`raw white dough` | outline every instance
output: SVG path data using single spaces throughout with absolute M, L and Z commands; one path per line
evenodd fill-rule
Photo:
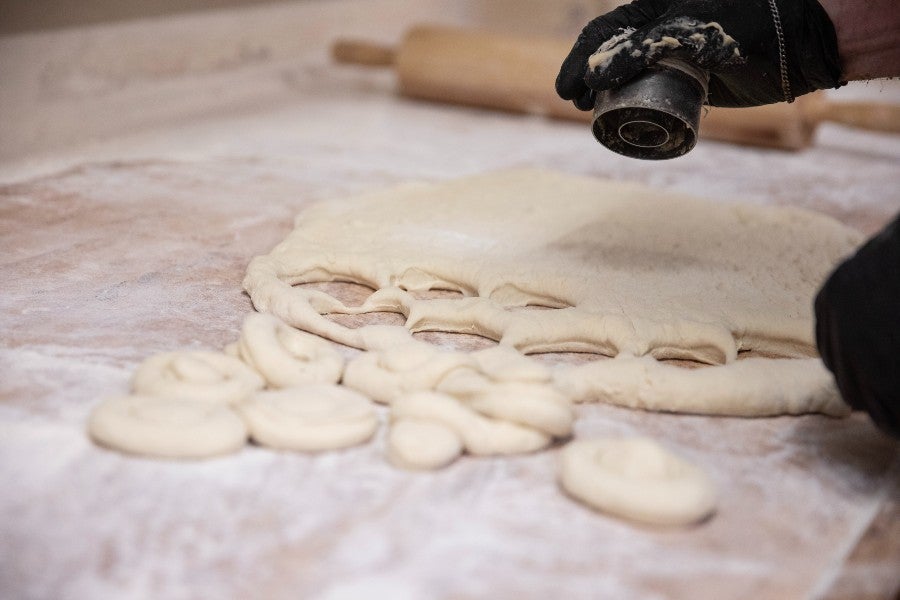
M 238 347 L 239 356 L 249 365 L 256 369 L 272 387 L 282 388 L 311 383 L 335 383 L 340 380 L 344 365 L 344 359 L 331 343 L 317 336 L 292 328 L 273 315 L 252 313 L 245 318 Z
M 687 525 L 704 519 L 715 511 L 716 495 L 714 484 L 703 471 L 671 453 L 652 440 L 638 437 L 583 440 L 573 441 L 562 450 L 559 475 L 560 484 L 573 497 L 599 510 L 620 517 L 654 525 Z
M 553 440 L 550 435 L 531 428 L 500 420 L 491 419 L 466 406 L 458 400 L 446 394 L 431 392 L 418 392 L 396 399 L 391 406 L 391 421 L 410 419 L 438 423 L 452 430 L 461 438 L 468 453 L 479 455 L 515 454 L 532 452 L 546 447 Z
M 452 429 L 437 422 L 408 419 L 400 419 L 391 424 L 388 439 L 388 457 L 392 464 L 399 467 L 412 470 L 429 470 L 442 468 L 456 460 L 463 450 L 462 440 Z
M 202 458 L 236 452 L 247 443 L 247 429 L 240 417 L 226 405 L 201 401 L 133 395 L 107 399 L 95 408 L 90 417 L 88 425 L 89 435 L 100 444 L 129 453 L 150 457 L 173 458 Z
M 621 357 L 601 369 L 617 380 L 637 372 L 629 357 L 680 358 L 716 364 L 734 363 L 738 350 L 753 350 L 800 358 L 815 357 L 811 299 L 834 265 L 857 246 L 862 236 L 827 217 L 801 209 L 764 207 L 705 201 L 635 185 L 540 171 L 522 170 L 483 175 L 436 185 L 412 184 L 342 202 L 334 201 L 315 206 L 298 217 L 295 230 L 268 255 L 253 259 L 243 283 L 258 310 L 274 313 L 291 325 L 357 348 L 374 349 L 370 328 L 349 329 L 325 318 L 324 313 L 356 314 L 386 310 L 406 315 L 409 332 L 432 330 L 481 334 L 520 351 L 586 351 Z M 808 362 L 789 365 L 800 376 L 782 384 L 792 389 L 787 394 L 769 395 L 774 388 L 743 377 L 766 378 L 765 369 L 718 367 L 685 371 L 673 379 L 664 369 L 644 368 L 640 405 L 650 409 L 749 415 L 818 411 L 845 413 L 835 395 L 823 402 L 823 379 Z M 333 280 L 358 282 L 377 289 L 361 307 L 350 307 L 320 291 L 294 286 L 301 283 Z M 594 369 L 567 369 L 567 384 L 584 399 L 615 398 L 595 391 L 604 385 Z M 460 290 L 465 298 L 419 300 L 406 290 L 438 289 Z M 710 378 L 722 380 L 709 407 L 690 399 Z M 389 392 L 371 387 L 382 401 L 396 395 L 397 386 Z M 517 310 L 528 304 L 554 308 L 547 310 Z
M 278 449 L 305 451 L 318 451 L 338 449 L 358 445 L 370 439 L 378 428 L 378 418 L 369 399 L 349 389 L 331 384 L 308 384 L 295 387 L 257 393 L 238 407 L 249 427 L 251 438 L 260 445 Z
M 239 402 L 255 391 L 264 387 L 265 383 L 261 376 L 237 358 L 221 353 L 206 351 L 180 351 L 154 355 L 144 361 L 138 368 L 133 378 L 132 385 L 134 392 L 140 395 L 146 395 L 230 404 Z

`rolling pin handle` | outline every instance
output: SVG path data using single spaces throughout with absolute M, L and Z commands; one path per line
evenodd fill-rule
M 894 133 L 900 133 L 900 106 L 895 104 L 859 103 L 841 103 L 830 104 L 824 116 L 825 120 L 850 126 L 877 132 Z
M 900 105 L 888 103 L 866 102 L 832 102 L 822 99 L 808 103 L 803 106 L 804 117 L 812 123 L 829 122 L 876 132 L 889 133 L 900 133 Z
M 388 67 L 395 64 L 396 56 L 396 50 L 392 47 L 366 41 L 339 39 L 332 45 L 332 56 L 338 63 L 380 67 Z

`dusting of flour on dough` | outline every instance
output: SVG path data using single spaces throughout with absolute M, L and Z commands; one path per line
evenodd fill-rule
M 593 352 L 618 357 L 601 365 L 569 370 L 561 380 L 571 396 L 650 409 L 750 416 L 820 411 L 838 416 L 847 412 L 826 372 L 815 359 L 735 363 L 738 351 L 754 350 L 791 359 L 815 358 L 810 298 L 836 263 L 860 242 L 859 234 L 824 216 L 802 210 L 715 203 L 629 184 L 528 169 L 484 175 L 437 185 L 409 184 L 395 189 L 313 207 L 299 216 L 296 229 L 268 255 L 254 258 L 243 283 L 258 310 L 272 312 L 293 326 L 359 349 L 385 348 L 384 333 L 392 330 L 390 345 L 402 348 L 404 336 L 423 330 L 478 334 L 524 354 L 543 352 Z M 300 282 L 353 281 L 377 290 L 360 306 L 347 306 L 326 294 L 292 286 Z M 323 317 L 322 313 L 359 314 L 378 311 L 395 312 L 405 316 L 406 326 L 349 329 Z M 652 360 L 661 358 L 690 360 L 716 365 L 708 369 L 672 372 Z M 431 289 L 458 290 L 463 298 L 417 299 L 413 292 Z M 626 379 L 638 363 L 644 386 L 636 391 Z M 784 394 L 765 372 L 768 365 L 783 373 Z M 532 303 L 547 307 L 549 298 L 558 309 L 525 312 L 512 309 Z M 716 393 L 696 396 L 695 392 L 711 379 L 717 382 Z M 618 392 L 596 375 L 601 370 L 610 381 L 622 381 Z

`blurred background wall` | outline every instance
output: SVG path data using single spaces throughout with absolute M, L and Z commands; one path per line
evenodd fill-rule
M 0 0 L 0 35 L 104 23 L 208 10 L 218 10 L 240 6 L 250 6 L 283 2 L 327 2 L 333 0 Z M 448 0 L 444 4 L 469 5 L 473 20 L 515 31 L 535 31 L 543 29 L 553 33 L 573 33 L 578 31 L 586 21 L 620 3 L 615 0 L 482 0 L 478 1 Z
M 304 94 L 322 94 L 341 87 L 340 78 L 347 69 L 333 68 L 328 50 L 335 39 L 346 36 L 395 45 L 413 24 L 434 23 L 505 32 L 573 39 L 588 20 L 619 3 L 614 0 L 41 0 L 0 0 L 0 164 L 112 137 L 229 114 L 257 112 L 272 106 L 301 102 Z M 356 82 L 375 79 L 390 87 L 393 77 L 389 73 L 350 73 Z
M 219 9 L 234 6 L 271 3 L 278 0 L 0 0 L 0 34 L 15 33 L 102 23 L 200 10 Z

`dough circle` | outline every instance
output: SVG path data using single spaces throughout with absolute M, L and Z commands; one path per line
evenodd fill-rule
M 413 470 L 431 470 L 445 467 L 457 459 L 463 451 L 462 440 L 453 430 L 439 423 L 412 419 L 400 419 L 392 423 L 388 438 L 388 457 L 391 463 L 401 468 Z
M 238 415 L 226 405 L 201 401 L 132 395 L 108 398 L 96 407 L 90 417 L 88 425 L 89 433 L 93 439 L 102 445 L 136 455 L 164 458 L 203 458 L 236 452 L 247 443 L 247 428 Z
M 261 376 L 237 358 L 222 353 L 207 351 L 178 351 L 154 355 L 147 359 L 138 367 L 132 382 L 133 389 L 136 394 L 231 404 L 239 402 L 255 391 L 265 387 L 265 382 Z
M 563 449 L 560 462 L 559 481 L 564 490 L 579 501 L 609 514 L 639 522 L 657 525 L 684 525 L 699 522 L 713 513 L 716 505 L 716 494 L 714 484 L 703 471 L 671 453 L 650 438 L 610 438 L 573 441 Z
M 367 398 L 347 388 L 331 384 L 310 384 L 301 386 L 257 393 L 238 407 L 249 428 L 251 438 L 260 445 L 278 449 L 302 451 L 318 451 L 339 449 L 360 444 L 370 439 L 378 428 L 378 420 L 372 402 Z
M 238 347 L 239 356 L 261 374 L 271 386 L 278 388 L 290 387 L 310 383 L 335 383 L 340 380 L 344 365 L 344 359 L 331 343 L 317 336 L 293 328 L 274 316 L 261 313 L 252 313 L 245 318 Z

